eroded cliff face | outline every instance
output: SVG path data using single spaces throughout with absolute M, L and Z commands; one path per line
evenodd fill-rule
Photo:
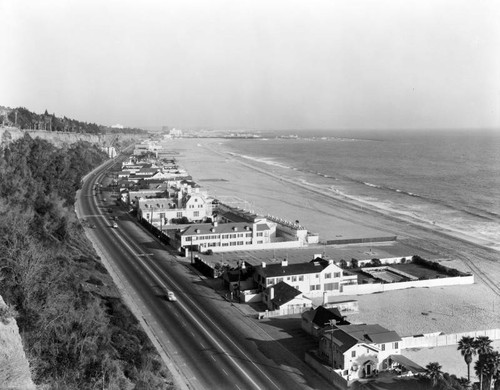
M 17 324 L 14 318 L 9 318 L 7 315 L 7 318 L 0 318 L 0 388 L 3 390 L 14 389 L 31 390 L 37 389 L 32 380 L 29 365 L 23 346 L 22 341 Z M 0 299 L 0 309 L 6 306 L 1 296 Z
M 137 139 L 141 137 L 140 135 L 128 134 L 106 134 L 101 135 L 82 133 L 73 133 L 37 130 L 21 130 L 15 127 L 0 127 L 0 148 L 5 148 L 9 143 L 21 138 L 26 134 L 28 134 L 33 138 L 39 138 L 50 142 L 56 146 L 61 147 L 61 146 L 75 143 L 79 141 L 86 141 L 103 147 L 111 145 L 119 139 L 121 140 L 130 139 Z

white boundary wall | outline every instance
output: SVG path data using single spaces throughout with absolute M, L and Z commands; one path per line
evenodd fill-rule
M 486 336 L 493 340 L 500 340 L 500 329 L 491 329 L 487 330 L 448 334 L 437 335 L 433 334 L 425 334 L 421 336 L 416 336 L 402 337 L 402 342 L 401 349 L 421 348 L 440 347 L 440 346 L 457 345 L 460 339 L 464 336 L 476 337 L 481 336 Z
M 469 276 L 448 277 L 425 280 L 419 280 L 406 282 L 386 283 L 361 284 L 355 285 L 343 285 L 343 291 L 338 295 L 356 295 L 371 294 L 379 292 L 392 291 L 414 287 L 418 288 L 427 287 L 448 286 L 474 284 L 474 275 L 467 275 Z

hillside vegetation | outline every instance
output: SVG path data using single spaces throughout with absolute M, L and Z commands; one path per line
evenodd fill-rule
M 54 114 L 49 114 L 46 109 L 44 114 L 37 114 L 23 107 L 12 109 L 6 107 L 0 106 L 0 109 L 10 111 L 7 116 L 8 121 L 12 124 L 16 124 L 20 129 L 38 129 L 40 130 L 73 132 L 93 134 L 118 133 L 130 133 L 136 134 L 147 133 L 143 130 L 138 128 L 114 128 L 107 126 L 84 122 L 78 120 L 67 118 L 66 116 L 58 117 Z
M 100 262 L 86 238 L 73 210 L 75 192 L 79 188 L 82 176 L 106 159 L 106 155 L 90 143 L 80 142 L 64 148 L 58 148 L 45 141 L 26 136 L 0 151 L 0 294 L 9 306 L 17 311 L 17 321 L 30 363 L 33 379 L 36 384 L 48 389 L 163 389 L 171 387 L 168 374 L 154 348 L 136 320 L 120 299 L 110 277 Z

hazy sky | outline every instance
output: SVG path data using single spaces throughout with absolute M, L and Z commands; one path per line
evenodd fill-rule
M 256 0 L 202 1 L 10 0 L 0 0 L 0 105 L 12 107 L 23 106 L 36 112 L 48 111 L 57 115 L 108 125 L 119 123 L 130 126 L 152 126 L 267 129 L 404 128 L 455 128 L 500 127 L 500 1 L 462 0 L 396 0 L 260 1 Z

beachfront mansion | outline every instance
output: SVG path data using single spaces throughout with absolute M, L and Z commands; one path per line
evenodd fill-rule
M 319 235 L 308 232 L 306 228 L 295 222 L 291 222 L 271 215 L 262 216 L 246 210 L 224 204 L 212 197 L 197 184 L 177 164 L 171 157 L 162 159 L 152 158 L 151 154 L 161 154 L 161 150 L 150 144 L 141 144 L 136 147 L 136 152 L 131 160 L 123 163 L 121 171 L 117 173 L 117 183 L 120 193 L 120 200 L 128 205 L 130 209 L 136 212 L 137 219 L 159 230 L 159 234 L 164 236 L 168 243 L 183 254 L 187 250 L 221 252 L 240 250 L 296 248 L 318 243 Z

